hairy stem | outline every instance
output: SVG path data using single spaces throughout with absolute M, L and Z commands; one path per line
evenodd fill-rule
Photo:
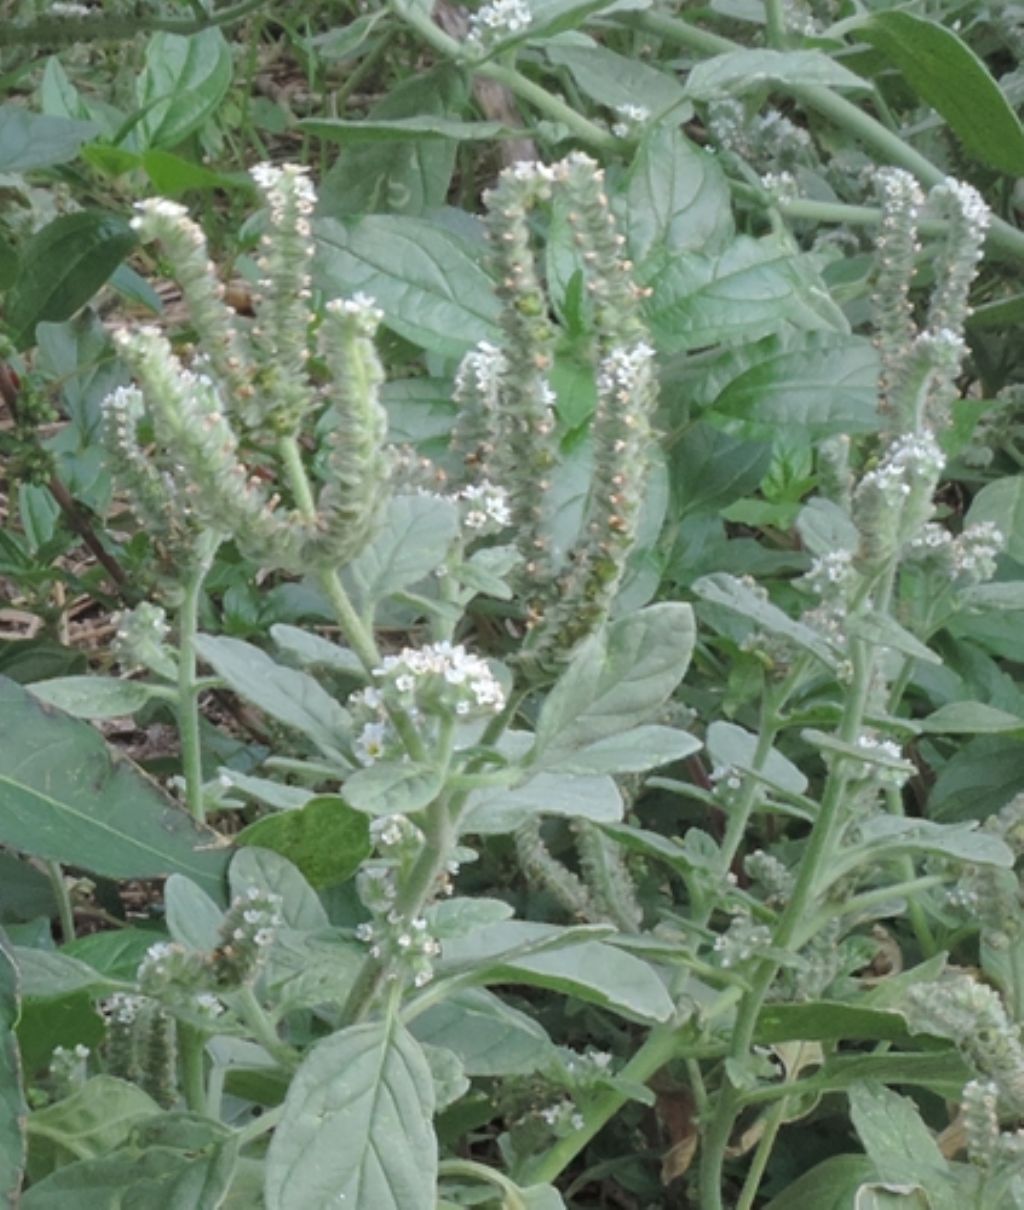
M 182 586 L 183 597 L 178 617 L 178 660 L 177 703 L 182 769 L 185 785 L 185 800 L 187 808 L 197 821 L 205 823 L 205 811 L 202 792 L 203 780 L 201 754 L 199 695 L 197 671 L 196 638 L 198 631 L 198 612 L 203 584 L 220 540 L 211 536 L 198 556 Z
M 182 1089 L 187 1106 L 191 1111 L 204 1114 L 208 1111 L 207 1100 L 205 1068 L 205 1036 L 202 1031 L 191 1025 L 184 1022 L 178 1022 L 178 1046 L 181 1065 Z
M 74 940 L 76 935 L 73 908 L 70 895 L 61 864 L 56 861 L 45 861 L 45 867 L 57 907 L 61 929 L 62 943 L 66 944 Z

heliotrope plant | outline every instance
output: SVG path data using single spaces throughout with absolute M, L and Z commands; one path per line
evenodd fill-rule
M 783 1124 L 811 1112 L 820 1092 L 850 1087 L 836 1038 L 945 1036 L 960 1079 L 970 1166 L 948 1163 L 905 1101 L 865 1078 L 851 1092 L 855 1123 L 874 1167 L 858 1171 L 865 1197 L 887 1180 L 878 1115 L 902 1115 L 938 1155 L 922 1185 L 938 1198 L 957 1188 L 1000 1208 L 1017 1196 L 1020 1039 L 999 993 L 964 975 L 943 979 L 939 936 L 960 926 L 965 907 L 985 900 L 984 945 L 1001 953 L 996 921 L 1019 916 L 1014 813 L 986 830 L 905 817 L 903 789 L 915 771 L 905 699 L 930 638 L 993 572 L 1004 537 L 986 523 L 952 534 L 935 520 L 945 431 L 964 353 L 962 333 L 988 213 L 972 189 L 949 180 L 927 197 L 898 169 L 879 174 L 883 221 L 876 287 L 880 431 L 862 443 L 832 438 L 818 450 L 818 490 L 797 523 L 811 561 L 784 612 L 754 580 L 715 573 L 694 584 L 714 632 L 759 666 L 757 731 L 717 717 L 697 718 L 703 741 L 677 725 L 694 717 L 675 697 L 694 649 L 693 610 L 675 600 L 615 613 L 644 502 L 655 431 L 655 359 L 638 284 L 598 166 L 578 153 L 555 165 L 518 164 L 487 197 L 486 223 L 503 340 L 474 348 L 452 374 L 458 410 L 448 474 L 389 442 L 373 299 L 318 299 L 311 285 L 313 189 L 301 168 L 260 166 L 252 175 L 267 201 L 252 319 L 229 310 L 199 229 L 177 204 L 143 202 L 136 225 L 172 262 L 190 310 L 196 345 L 176 347 L 157 328 L 124 329 L 115 340 L 137 383 L 112 393 L 103 409 L 111 463 L 166 569 L 164 598 L 121 619 L 116 658 L 152 674 L 152 695 L 177 704 L 182 740 L 182 797 L 196 817 L 257 802 L 261 816 L 239 834 L 226 905 L 180 872 L 166 882 L 167 937 L 148 947 L 133 976 L 93 981 L 107 1024 L 99 1054 L 57 1053 L 36 1130 L 81 1102 L 133 1105 L 104 1155 L 33 1172 L 32 1198 L 144 1158 L 177 1182 L 200 1170 L 210 1197 L 278 1210 L 345 1205 L 376 1210 L 479 1204 L 540 1208 L 564 1205 L 553 1184 L 606 1126 L 630 1149 L 656 1073 L 684 1088 L 690 1123 L 665 1162 L 667 1178 L 684 1174 L 702 1208 L 752 1207 Z M 558 337 L 536 240 L 553 204 L 566 219 L 586 289 L 595 407 L 587 435 L 589 482 L 568 527 L 558 485 L 566 457 L 551 376 Z M 204 581 L 218 547 L 230 541 L 258 573 L 300 577 L 342 641 L 286 625 L 270 628 L 272 650 L 198 631 Z M 276 746 L 258 773 L 204 766 L 199 698 L 205 687 L 230 688 L 264 712 Z M 541 987 L 587 1006 L 600 1049 L 558 1046 L 559 1011 L 533 1022 L 496 984 Z M 438 1140 L 436 1113 L 473 1113 L 472 1081 L 489 1090 L 479 1125 L 502 1113 L 503 1132 L 485 1164 Z M 876 922 L 903 919 L 923 965 L 873 999 L 864 973 L 883 948 Z M 910 292 L 921 215 L 942 213 L 948 233 L 929 306 L 915 313 Z M 508 897 L 464 895 L 463 867 L 496 852 L 515 862 Z M 644 792 L 678 815 L 682 839 L 640 825 Z M 694 757 L 703 745 L 709 758 L 688 781 L 649 773 Z M 998 979 L 1020 1015 L 1014 945 Z M 484 599 L 503 603 L 506 627 L 496 637 Z M 511 900 L 522 893 L 542 920 L 516 919 Z M 822 1016 L 849 1021 L 849 1035 L 822 1028 Z

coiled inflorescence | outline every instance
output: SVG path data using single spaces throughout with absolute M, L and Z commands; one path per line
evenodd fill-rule
M 635 539 L 646 474 L 655 394 L 652 351 L 640 313 L 643 292 L 634 283 L 623 237 L 611 212 L 601 170 L 587 157 L 576 153 L 556 165 L 519 164 L 505 172 L 487 199 L 489 233 L 502 307 L 503 346 L 481 345 L 464 359 L 456 380 L 456 397 L 461 406 L 455 443 L 471 470 L 508 488 L 510 514 L 522 558 L 531 627 L 523 662 L 540 670 L 555 667 L 606 619 Z M 531 215 L 539 206 L 556 199 L 562 205 L 586 277 L 592 323 L 597 402 L 591 426 L 593 473 L 578 536 L 566 552 L 552 546 L 552 479 L 560 461 L 554 395 L 549 379 L 556 333 L 531 238 Z
M 175 266 L 200 350 L 188 366 L 175 354 L 166 338 L 152 326 L 116 333 L 116 345 L 140 384 L 113 392 L 104 403 L 105 433 L 114 468 L 150 530 L 179 563 L 204 532 L 235 539 L 244 553 L 261 565 L 296 571 L 348 561 L 364 546 L 389 492 L 390 462 L 385 452 L 387 421 L 377 395 L 384 377 L 372 342 L 381 314 L 367 298 L 330 302 L 321 320 L 312 307 L 310 267 L 313 252 L 310 219 L 316 195 L 302 167 L 259 165 L 252 174 L 267 201 L 268 223 L 261 245 L 255 319 L 249 324 L 228 308 L 202 233 L 181 206 L 159 199 L 141 203 L 134 224 L 142 237 L 159 240 Z M 275 488 L 274 452 L 286 458 L 281 442 L 293 442 L 310 413 L 329 401 L 335 410 L 324 484 L 316 501 Z M 311 366 L 313 335 L 319 325 L 319 350 L 329 371 L 323 386 Z

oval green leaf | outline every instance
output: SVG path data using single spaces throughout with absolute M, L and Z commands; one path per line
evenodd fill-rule
M 980 58 L 954 32 L 936 22 L 905 11 L 876 12 L 857 32 L 876 47 L 899 69 L 918 95 L 944 118 L 968 152 L 990 166 L 1015 176 L 1024 173 L 1024 129 L 1014 110 Z

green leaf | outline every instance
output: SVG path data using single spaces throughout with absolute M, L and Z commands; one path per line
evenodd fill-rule
M 42 321 L 58 322 L 68 319 L 91 298 L 107 280 L 136 243 L 135 233 L 120 216 L 97 210 L 82 210 L 55 218 L 31 237 L 22 249 L 19 276 L 7 299 L 6 319 L 20 348 L 31 342 L 36 325 Z
M 24 1071 L 35 1074 L 46 1069 L 56 1046 L 71 1048 L 80 1043 L 94 1050 L 101 1045 L 106 1034 L 105 1023 L 93 1006 L 89 993 L 81 992 L 56 999 L 23 1001 L 21 1016 L 16 1029 Z
M 743 772 L 752 772 L 760 779 L 791 794 L 802 794 L 807 788 L 808 782 L 801 770 L 775 749 L 770 749 L 760 769 L 755 770 L 754 761 L 758 740 L 756 735 L 735 724 L 717 720 L 708 727 L 706 742 L 707 749 L 716 766 L 731 767 Z
M 429 1066 L 418 1044 L 401 1024 L 394 1020 L 357 1025 L 342 1030 L 313 1046 L 294 1075 L 284 1106 L 284 1117 L 275 1132 L 266 1159 L 265 1210 L 308 1210 L 341 1204 L 353 1210 L 433 1210 L 436 1201 L 437 1147 L 431 1122 L 434 1109 L 434 1089 Z
M 883 854 L 886 859 L 906 853 L 923 853 L 955 858 L 973 864 L 1012 868 L 1014 861 L 1013 851 L 998 836 L 980 829 L 975 821 L 958 824 L 943 824 L 932 821 L 884 815 L 868 819 L 861 827 L 859 845 L 847 849 L 839 864 L 852 866 Z
M 905 1041 L 910 1036 L 905 1018 L 898 1012 L 867 1008 L 842 1002 L 822 1000 L 804 1004 L 768 1004 L 763 1007 L 758 1017 L 755 1035 L 758 1044 L 770 1044 L 789 1041 Z
M 360 769 L 346 779 L 343 787 L 345 800 L 357 810 L 372 815 L 405 814 L 421 810 L 433 802 L 443 787 L 443 776 L 439 769 L 424 762 L 411 761 L 404 763 L 382 762 Z
M 1021 760 L 1021 746 L 1019 740 L 988 736 L 980 736 L 962 746 L 941 769 L 929 794 L 928 811 L 932 818 L 942 820 L 969 819 L 984 819 L 998 810 L 1024 789 L 1024 767 Z
M 874 645 L 887 648 L 923 662 L 938 665 L 942 663 L 941 657 L 887 614 L 878 613 L 855 615 L 847 620 L 847 633 L 866 640 Z
M 65 944 L 60 952 L 63 956 L 74 958 L 86 963 L 108 979 L 130 982 L 134 981 L 137 969 L 148 948 L 156 941 L 163 939 L 162 934 L 148 929 L 126 927 L 119 929 L 87 934 Z
M 861 1184 L 874 1175 L 874 1167 L 864 1155 L 835 1155 L 816 1165 L 787 1187 L 766 1206 L 763 1210 L 850 1210 L 852 1200 Z
M 369 142 L 408 141 L 414 139 L 450 139 L 458 141 L 471 141 L 488 140 L 519 133 L 494 121 L 465 121 L 428 114 L 420 114 L 404 118 L 351 120 L 318 118 L 304 119 L 297 124 L 299 128 L 324 139 L 347 144 Z
M 88 719 L 105 719 L 131 715 L 142 708 L 155 697 L 166 696 L 167 690 L 140 682 L 100 676 L 76 676 L 55 678 L 30 684 L 28 688 L 32 695 L 45 705 L 54 707 L 77 718 Z
M 726 609 L 747 619 L 759 627 L 781 636 L 814 655 L 829 668 L 835 667 L 836 656 L 823 636 L 808 626 L 793 619 L 744 582 L 726 573 L 717 573 L 699 578 L 692 586 L 693 592 L 702 600 L 713 606 Z
M 16 104 L 0 104 L 0 172 L 7 174 L 22 173 L 66 162 L 75 158 L 81 146 L 96 133 L 96 126 L 91 122 L 35 114 Z
M 584 644 L 547 697 L 538 718 L 533 760 L 543 757 L 547 764 L 597 741 L 608 739 L 647 720 L 666 702 L 684 676 L 690 660 L 695 638 L 692 609 L 686 604 L 664 602 L 619 619 Z
M 315 890 L 345 881 L 354 874 L 370 851 L 369 822 L 365 815 L 334 795 L 320 795 L 312 798 L 300 808 L 265 817 L 246 827 L 235 839 L 239 846 L 253 845 L 276 852 L 286 858 L 299 870 Z
M 17 1205 L 25 1164 L 25 1122 L 28 1111 L 23 1088 L 20 1054 L 14 1029 L 20 1014 L 20 994 L 18 970 L 2 931 L 0 929 L 0 1200 L 13 1208 Z
M 242 640 L 202 634 L 197 636 L 196 645 L 200 657 L 237 693 L 272 717 L 306 736 L 326 755 L 337 757 L 339 745 L 344 743 L 349 727 L 349 715 L 314 678 L 303 672 L 279 665 L 258 648 Z
M 239 849 L 232 860 L 229 870 L 229 880 L 233 898 L 243 895 L 252 887 L 278 895 L 282 901 L 281 910 L 285 924 L 290 928 L 302 931 L 315 931 L 329 925 L 328 916 L 318 896 L 297 868 L 284 857 L 270 850 L 249 847 Z
M 917 94 L 944 118 L 970 154 L 992 167 L 1016 177 L 1024 173 L 1024 130 L 1011 104 L 980 58 L 951 30 L 927 18 L 903 11 L 877 12 L 857 28 L 857 34 L 876 47 L 897 66 Z
M 449 546 L 458 531 L 458 511 L 450 500 L 428 495 L 397 495 L 389 501 L 387 512 L 373 539 L 345 569 L 344 578 L 359 606 L 366 611 L 389 595 L 412 586 L 429 575 L 443 562 Z
M 200 827 L 129 763 L 114 757 L 100 736 L 88 725 L 45 708 L 14 682 L 0 677 L 0 796 L 5 806 L 0 818 L 0 842 L 34 856 L 66 863 L 112 878 L 158 877 L 177 872 L 188 875 L 219 900 L 229 853 L 214 831 Z
M 777 339 L 763 342 L 758 360 L 730 381 L 716 398 L 705 418 L 732 433 L 750 439 L 770 440 L 777 435 L 813 439 L 840 433 L 872 432 L 878 427 L 877 406 L 878 354 L 867 338 L 831 332 L 810 332 L 784 342 Z
M 657 725 L 647 725 L 626 730 L 569 753 L 546 759 L 542 756 L 538 766 L 553 772 L 585 775 L 641 772 L 685 758 L 702 748 L 701 741 L 685 731 Z
M 650 257 L 653 269 L 646 279 L 653 293 L 647 305 L 648 321 L 661 351 L 671 353 L 742 339 L 755 339 L 781 330 L 790 325 L 807 330 L 846 331 L 846 321 L 831 301 L 819 275 L 803 257 L 773 237 L 738 236 L 718 255 L 692 252 L 668 257 Z
M 220 907 L 199 887 L 192 880 L 179 875 L 172 875 L 164 885 L 164 903 L 167 928 L 173 940 L 195 951 L 210 952 L 220 944 L 220 930 L 224 915 Z
M 57 999 L 79 991 L 86 991 L 96 994 L 109 990 L 116 990 L 116 982 L 108 979 L 86 963 L 56 951 L 13 946 L 11 953 L 19 971 L 22 995 L 27 999 Z
M 638 264 L 653 250 L 688 252 L 712 252 L 720 248 L 733 232 L 730 192 L 721 166 L 710 153 L 692 143 L 673 125 L 654 126 L 643 138 L 629 171 L 625 189 L 625 227 L 632 259 Z
M 157 148 L 153 148 L 141 154 L 139 162 L 155 188 L 161 195 L 174 198 L 191 191 L 226 189 L 248 189 L 252 184 L 245 176 L 214 172 L 199 164 L 168 151 Z
M 291 625 L 278 623 L 270 626 L 270 635 L 278 649 L 288 657 L 304 667 L 326 670 L 348 676 L 365 679 L 366 673 L 359 659 L 351 649 L 339 645 L 318 634 Z
M 22 1202 L 22 1210 L 65 1210 L 70 1203 L 77 1210 L 122 1210 L 126 1207 L 158 1207 L 162 1210 L 219 1210 L 229 1204 L 224 1201 L 236 1164 L 238 1143 L 232 1138 L 211 1137 L 217 1124 L 206 1119 L 206 1137 L 195 1139 L 190 1147 L 152 1146 L 141 1149 L 131 1145 L 95 1159 L 84 1160 L 65 1166 L 30 1188 Z
M 929 733 L 960 734 L 999 733 L 1024 729 L 1024 719 L 1015 715 L 980 702 L 968 701 L 959 701 L 945 704 L 923 719 L 917 721 L 921 730 Z
M 613 779 L 607 775 L 589 776 L 548 772 L 542 772 L 512 789 L 477 790 L 469 797 L 467 813 L 463 821 L 463 831 L 485 835 L 508 834 L 525 820 L 540 815 L 586 818 L 599 823 L 617 822 L 621 819 L 624 807 L 621 795 Z
M 984 486 L 974 498 L 965 518 L 965 526 L 988 522 L 994 523 L 1007 540 L 1006 552 L 1018 563 L 1024 563 L 1024 474 L 1000 478 Z
M 107 1075 L 98 1075 L 87 1080 L 68 1097 L 30 1114 L 27 1125 L 31 1149 L 32 1176 L 34 1180 L 62 1165 L 77 1160 L 98 1157 L 122 1144 L 136 1124 L 161 1111 L 156 1102 L 135 1084 Z
M 882 1180 L 902 1183 L 918 1182 L 930 1191 L 940 1189 L 947 1181 L 949 1166 L 931 1133 L 924 1124 L 913 1102 L 872 1080 L 849 1089 L 851 1118 L 863 1145 Z M 957 1204 L 943 1199 L 933 1203 L 934 1209 Z
M 477 988 L 459 991 L 417 1015 L 410 1024 L 411 1033 L 422 1043 L 446 1047 L 457 1054 L 468 1076 L 524 1075 L 537 1070 L 553 1058 L 554 1046 L 544 1029 L 529 1016 L 507 1005 L 487 989 Z
M 451 139 L 408 138 L 401 141 L 385 141 L 345 146 L 321 184 L 318 212 L 325 217 L 336 218 L 378 212 L 393 212 L 414 216 L 442 207 L 446 202 L 459 145 Z M 462 71 L 447 63 L 400 81 L 392 91 L 368 110 L 368 119 L 374 122 L 402 121 L 409 118 L 446 120 L 457 119 L 468 103 L 466 81 Z
M 598 44 L 588 37 L 578 34 L 579 42 L 566 40 L 546 43 L 542 48 L 546 57 L 554 66 L 567 68 L 580 91 L 602 106 L 613 109 L 627 105 L 645 107 L 654 118 L 670 110 L 673 124 L 687 121 L 691 107 L 687 104 L 684 90 L 674 76 L 635 57 L 623 55 Z
M 57 915 L 57 907 L 53 888 L 47 876 L 26 860 L 0 850 L 0 924 L 15 922 L 26 922 L 41 916 L 49 919 Z
M 675 1008 L 663 982 L 649 964 L 614 946 L 594 940 L 579 940 L 577 931 L 519 921 L 505 921 L 444 943 L 442 968 L 473 968 L 481 982 L 512 982 L 538 986 L 605 1007 L 630 1020 L 648 1023 L 668 1020 Z M 517 956 L 517 948 L 540 942 L 544 950 Z
M 371 215 L 347 223 L 325 218 L 316 225 L 318 252 L 314 265 L 314 280 L 329 298 L 361 292 L 369 294 L 383 310 L 386 324 L 410 342 L 457 359 L 480 340 L 498 341 L 499 304 L 489 279 L 481 267 L 482 249 L 467 245 L 444 228 L 424 220 L 406 216 Z
M 870 84 L 820 50 L 781 51 L 762 49 L 742 49 L 721 54 L 701 61 L 690 71 L 686 85 L 686 96 L 702 101 L 741 95 L 757 90 L 767 90 L 780 85 L 820 85 L 840 89 L 871 91 Z
M 147 45 L 145 67 L 137 82 L 136 94 L 143 115 L 135 127 L 144 148 L 174 148 L 211 118 L 225 97 L 232 79 L 232 58 L 230 46 L 219 29 L 210 28 L 189 37 L 162 32 L 152 34 Z

